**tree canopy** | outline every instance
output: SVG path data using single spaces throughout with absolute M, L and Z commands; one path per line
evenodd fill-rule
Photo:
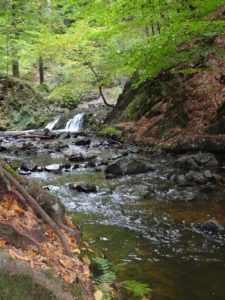
M 2 75 L 19 75 L 19 70 L 15 70 L 15 62 L 20 68 L 21 77 L 36 78 L 34 68 L 42 58 L 45 67 L 49 73 L 54 73 L 57 78 L 57 87 L 53 87 L 53 96 L 57 98 L 68 94 L 68 97 L 80 96 L 95 82 L 100 86 L 118 84 L 125 79 L 137 74 L 141 81 L 155 75 L 161 70 L 175 64 L 188 60 L 194 51 L 178 51 L 182 44 L 196 37 L 207 37 L 224 32 L 224 20 L 213 21 L 209 14 L 223 5 L 223 0 L 135 0 L 39 0 L 3 0 L 0 5 L 0 66 Z

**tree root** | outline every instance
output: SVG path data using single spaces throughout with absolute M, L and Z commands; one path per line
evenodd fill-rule
M 19 199 L 25 199 L 26 203 L 28 203 L 35 212 L 39 214 L 44 221 L 49 225 L 58 237 L 60 240 L 64 249 L 65 254 L 69 256 L 73 256 L 69 248 L 68 242 L 58 226 L 57 225 L 49 216 L 38 203 L 24 188 L 12 175 L 1 166 L 0 167 L 0 176 L 5 183 L 9 185 L 13 185 L 16 189 L 18 194 L 20 194 Z
M 2 225 L 8 227 L 13 230 L 16 234 L 21 236 L 27 239 L 33 243 L 38 249 L 38 251 L 41 255 L 42 252 L 40 246 L 40 244 L 33 238 L 27 234 L 18 229 L 13 225 L 10 222 L 0 221 L 0 225 Z

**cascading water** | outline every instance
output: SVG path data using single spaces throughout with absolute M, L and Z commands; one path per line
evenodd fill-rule
M 57 115 L 51 122 L 49 122 L 45 128 L 46 129 L 52 130 L 58 122 L 62 116 L 62 114 Z
M 73 118 L 74 119 L 71 119 L 67 122 L 64 130 L 62 131 L 69 132 L 79 132 L 84 126 L 85 117 L 85 113 L 80 113 L 76 114 Z

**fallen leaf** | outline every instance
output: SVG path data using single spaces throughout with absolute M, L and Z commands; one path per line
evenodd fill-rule
M 83 244 L 87 247 L 89 248 L 90 247 L 88 243 L 85 241 L 83 241 Z
M 71 284 L 72 283 L 75 281 L 76 275 L 72 273 L 68 273 L 63 276 L 63 277 L 65 281 Z
M 83 275 L 86 279 L 90 278 L 91 275 L 90 272 L 89 266 L 85 265 L 83 267 Z
M 75 253 L 79 255 L 81 253 L 80 249 L 76 248 L 77 249 L 72 249 L 72 253 Z
M 61 259 L 59 260 L 62 266 L 66 268 L 69 267 L 71 263 L 70 259 Z
M 97 300 L 102 300 L 103 298 L 103 294 L 101 290 L 98 290 L 94 292 L 94 299 Z
M 0 239 L 0 247 L 1 247 L 5 246 L 6 242 L 4 239 Z
M 91 262 L 88 256 L 86 254 L 82 259 L 84 263 L 85 264 L 89 266 L 90 266 Z

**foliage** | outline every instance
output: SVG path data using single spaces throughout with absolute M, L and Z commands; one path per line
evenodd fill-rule
M 130 280 L 132 281 L 125 281 L 121 283 L 121 286 L 125 288 L 128 292 L 134 295 L 134 296 L 141 297 L 148 295 L 152 290 L 149 286 L 143 283 L 138 282 L 134 280 Z
M 93 263 L 94 263 L 98 266 L 99 270 L 99 274 L 96 278 L 96 280 L 99 284 L 103 284 L 106 283 L 110 284 L 114 283 L 116 278 L 115 273 L 111 271 L 110 265 L 108 260 L 104 258 L 98 257 L 94 258 L 93 259 Z
M 120 133 L 115 127 L 107 127 L 102 129 L 98 132 L 99 134 L 100 135 L 111 137 L 116 137 L 121 134 Z
M 111 1 L 99 0 L 90 1 L 74 0 L 55 0 L 28 1 L 3 0 L 0 5 L 0 66 L 2 74 L 10 71 L 9 65 L 14 59 L 20 62 L 22 76 L 35 77 L 34 67 L 38 65 L 38 59 L 42 56 L 51 78 L 56 75 L 55 83 L 52 87 L 51 99 L 55 98 L 70 101 L 75 98 L 75 103 L 81 99 L 80 94 L 85 95 L 93 84 L 108 85 L 120 85 L 134 74 L 138 74 L 141 82 L 174 64 L 189 60 L 196 53 L 189 51 L 177 51 L 181 46 L 191 39 L 201 37 L 209 37 L 224 32 L 224 20 L 211 20 L 210 13 L 219 8 L 225 3 L 221 0 L 191 0 L 183 1 L 169 0 L 165 1 L 153 0 L 149 1 L 145 0 L 115 0 Z M 90 66 L 94 68 L 95 74 L 90 70 Z M 72 84 L 76 87 L 74 91 Z

